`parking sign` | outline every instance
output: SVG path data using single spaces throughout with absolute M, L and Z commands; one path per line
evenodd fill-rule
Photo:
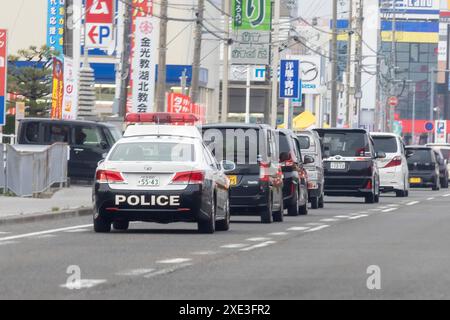
M 285 99 L 298 99 L 300 94 L 300 87 L 299 89 L 300 81 L 299 72 L 300 62 L 297 60 L 281 60 L 280 75 L 280 98 Z
M 97 48 L 98 49 L 106 49 L 111 46 L 113 39 L 114 6 L 113 0 L 86 0 L 86 6 L 87 10 L 86 15 L 86 28 L 87 32 L 86 41 L 86 48 L 91 49 Z

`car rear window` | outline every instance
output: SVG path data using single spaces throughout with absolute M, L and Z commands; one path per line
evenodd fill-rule
M 303 150 L 308 150 L 311 146 L 311 142 L 309 137 L 305 136 L 298 136 L 298 137 L 300 144 L 300 148 Z
M 357 157 L 364 156 L 366 152 L 370 152 L 369 141 L 367 134 L 362 132 L 346 131 L 335 131 L 323 132 L 323 130 L 320 134 L 323 139 L 323 143 L 326 157 L 342 156 L 343 157 Z
M 183 143 L 153 142 L 140 142 L 138 143 L 123 143 L 116 146 L 112 152 L 108 160 L 110 161 L 127 162 L 195 162 L 195 148 L 193 144 Z
M 376 136 L 374 137 L 373 137 L 375 149 L 376 152 L 393 153 L 397 153 L 398 151 L 398 146 L 397 139 L 394 137 L 386 137 Z
M 291 152 L 291 147 L 289 143 L 289 139 L 286 135 L 281 133 L 279 136 L 279 144 L 280 142 L 279 148 L 280 154 L 283 153 L 287 153 Z
M 409 149 L 413 151 L 413 155 L 412 156 L 408 158 L 408 163 L 431 163 L 432 161 L 431 150 L 425 149 Z
M 444 158 L 450 161 L 450 149 L 441 149 L 442 154 Z

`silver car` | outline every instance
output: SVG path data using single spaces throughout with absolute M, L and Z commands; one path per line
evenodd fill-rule
M 309 131 L 304 131 L 302 132 L 296 132 L 300 142 L 301 151 L 303 156 L 310 156 L 314 158 L 314 163 L 305 165 L 308 175 L 308 189 L 309 199 L 312 209 L 324 208 L 324 173 L 321 141 L 317 132 Z

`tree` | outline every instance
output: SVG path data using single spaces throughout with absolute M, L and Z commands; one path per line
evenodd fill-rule
M 31 116 L 43 116 L 47 115 L 51 104 L 52 82 L 52 57 L 59 54 L 45 46 L 39 48 L 35 46 L 30 46 L 29 48 L 18 51 L 18 54 L 9 56 L 8 71 L 8 92 L 16 94 L 24 97 L 26 103 L 29 108 L 26 113 Z

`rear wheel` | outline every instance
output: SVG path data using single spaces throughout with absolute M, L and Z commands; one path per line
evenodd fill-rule
M 229 201 L 226 202 L 228 203 L 224 206 L 226 207 L 225 219 L 216 222 L 216 231 L 228 231 L 230 228 L 230 210 Z
M 314 209 L 318 209 L 320 206 L 320 199 L 318 197 L 315 197 L 311 198 L 311 208 Z
M 116 230 L 121 231 L 125 231 L 129 229 L 129 221 L 117 221 L 113 222 L 113 228 Z
M 434 186 L 432 188 L 433 191 L 439 191 L 441 187 L 440 186 L 440 179 L 438 178 L 436 178 L 436 182 Z
M 368 204 L 374 204 L 375 202 L 375 194 L 373 193 L 368 194 L 370 195 L 365 196 L 365 203 Z
M 215 232 L 216 218 L 216 205 L 214 197 L 212 203 L 211 213 L 210 217 L 206 220 L 203 220 L 198 222 L 198 231 L 203 234 L 212 234 Z
M 101 215 L 96 216 L 98 217 L 94 217 L 93 221 L 94 227 L 94 231 L 97 233 L 107 233 L 111 232 L 111 221 L 108 220 L 103 218 Z
M 271 224 L 273 221 L 272 209 L 273 207 L 272 198 L 270 195 L 269 197 L 267 206 L 263 207 L 261 213 L 261 222 L 264 224 Z
M 319 199 L 319 208 L 324 208 L 324 196 L 323 193 Z
M 304 205 L 299 207 L 299 211 L 300 215 L 307 215 L 308 213 L 308 198 L 307 194 L 305 198 L 306 200 Z
M 297 190 L 294 196 L 294 198 L 292 201 L 290 205 L 287 209 L 288 209 L 288 216 L 297 216 L 300 214 L 299 211 L 299 195 Z
M 442 188 L 447 189 L 449 188 L 449 183 L 448 179 L 444 178 L 444 179 L 441 183 Z
M 284 220 L 284 205 L 283 196 L 281 196 L 280 203 L 280 210 L 273 213 L 273 221 L 276 222 L 283 222 Z

